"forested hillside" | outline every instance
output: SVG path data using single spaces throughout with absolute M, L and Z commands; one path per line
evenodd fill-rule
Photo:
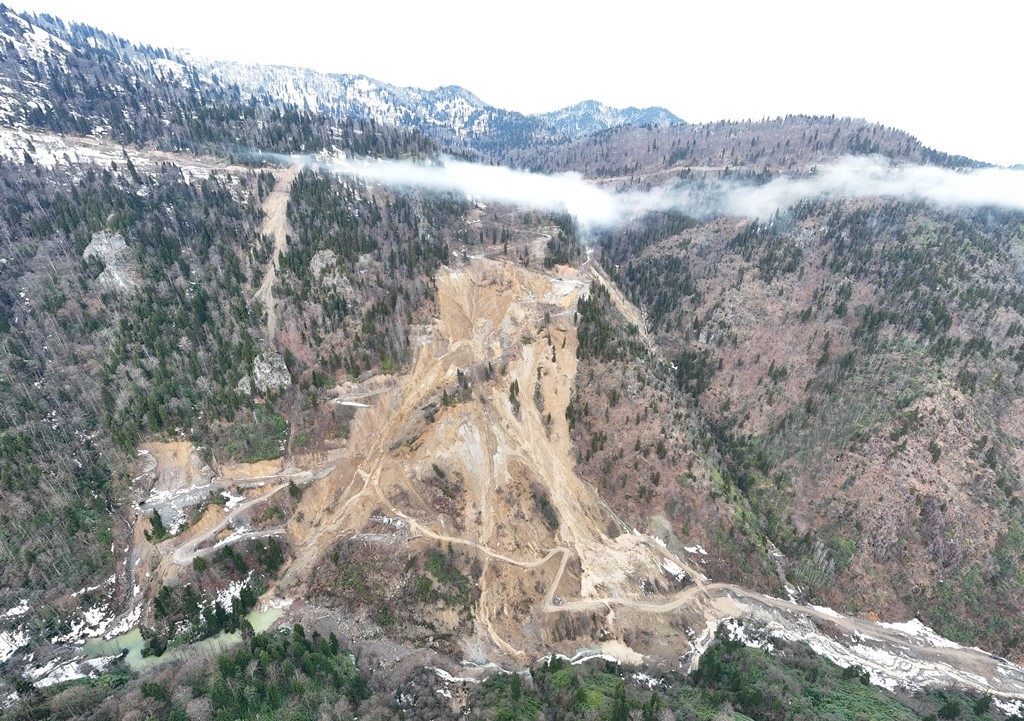
M 806 596 L 855 611 L 886 616 L 917 615 L 949 637 L 1010 652 L 1019 639 L 1021 529 L 1019 471 L 1022 288 L 1018 252 L 1024 216 L 1000 211 L 941 212 L 919 205 L 891 202 L 805 203 L 764 223 L 724 220 L 702 225 L 665 221 L 664 237 L 621 232 L 603 241 L 605 265 L 642 308 L 659 349 L 672 364 L 677 387 L 692 397 L 721 459 L 723 479 L 756 514 L 758 531 L 784 552 L 786 580 Z
M 589 177 L 634 183 L 647 187 L 664 184 L 677 175 L 682 178 L 725 175 L 757 178 L 770 171 L 806 171 L 816 164 L 848 155 L 880 155 L 895 161 L 933 164 L 945 167 L 977 167 L 982 164 L 961 156 L 953 156 L 926 147 L 906 132 L 857 119 L 830 117 L 789 116 L 770 120 L 737 122 L 730 121 L 662 127 L 633 127 L 615 128 L 548 149 L 525 148 L 508 153 L 505 162 L 543 172 L 575 170 Z
M 430 145 L 413 131 L 373 125 L 373 132 L 364 133 L 361 121 L 350 118 L 338 121 L 319 114 L 282 106 L 268 99 L 243 98 L 237 86 L 222 85 L 214 78 L 200 76 L 196 69 L 170 51 L 135 45 L 91 27 L 41 15 L 30 22 L 0 4 L 0 77 L 4 78 L 0 99 L 0 116 L 7 125 L 25 126 L 82 136 L 99 135 L 130 145 L 152 144 L 167 150 L 183 150 L 227 156 L 248 163 L 259 162 L 259 153 L 310 153 L 335 146 L 360 155 L 391 156 L 408 151 L 410 144 L 423 150 Z

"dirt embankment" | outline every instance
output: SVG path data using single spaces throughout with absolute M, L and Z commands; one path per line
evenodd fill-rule
M 370 398 L 352 422 L 346 460 L 338 462 L 336 471 L 310 488 L 303 500 L 300 520 L 290 526 L 298 553 L 280 585 L 290 593 L 299 593 L 338 538 L 374 538 L 385 521 L 412 546 L 451 546 L 474 552 L 482 564 L 475 639 L 466 640 L 466 648 L 490 648 L 483 656 L 512 657 L 521 662 L 544 652 L 557 636 L 562 599 L 640 599 L 652 590 L 678 588 L 680 582 L 665 571 L 666 564 L 696 578 L 700 574 L 647 537 L 621 533 L 591 484 L 576 476 L 565 412 L 576 378 L 576 332 L 572 321 L 577 299 L 588 290 L 589 278 L 568 268 L 553 276 L 527 270 L 509 262 L 478 258 L 437 278 L 439 316 L 427 340 L 419 347 L 412 372 Z M 460 479 L 457 502 L 439 507 L 428 487 L 440 476 Z M 594 631 L 621 642 L 624 629 L 613 621 Z M 576 640 L 568 639 L 564 650 L 573 651 Z
M 553 650 L 571 655 L 583 649 L 631 660 L 647 657 L 674 662 L 705 647 L 719 623 L 731 617 L 759 618 L 791 636 L 809 639 L 846 663 L 860 663 L 885 677 L 928 683 L 940 679 L 1010 696 L 1024 692 L 1024 672 L 982 652 L 936 644 L 881 625 L 763 596 L 732 585 L 708 582 L 697 569 L 649 537 L 623 528 L 601 501 L 593 484 L 576 475 L 565 411 L 577 378 L 574 309 L 589 280 L 570 268 L 549 276 L 507 262 L 478 258 L 459 269 L 448 269 L 436 278 L 439 316 L 420 344 L 412 371 L 361 394 L 346 446 L 323 468 L 297 472 L 304 491 L 294 514 L 278 527 L 247 531 L 232 526 L 251 507 L 289 487 L 294 477 L 279 473 L 248 490 L 228 508 L 211 510 L 181 538 L 161 543 L 160 575 L 211 548 L 255 532 L 280 534 L 294 553 L 272 593 L 304 599 L 342 541 L 387 545 L 395 555 L 450 547 L 479 561 L 472 634 L 460 640 L 464 657 L 475 662 L 528 663 Z M 892 658 L 878 660 L 883 648 Z

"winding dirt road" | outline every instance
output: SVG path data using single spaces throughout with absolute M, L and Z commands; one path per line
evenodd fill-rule
M 449 544 L 476 552 L 483 563 L 476 620 L 497 651 L 527 664 L 538 652 L 536 639 L 526 639 L 506 614 L 509 577 L 531 578 L 538 595 L 530 596 L 532 619 L 539 622 L 572 613 L 613 618 L 612 608 L 655 630 L 673 627 L 666 619 L 694 625 L 689 639 L 680 632 L 666 646 L 695 659 L 711 641 L 718 624 L 736 618 L 756 621 L 777 636 L 805 642 L 842 665 L 860 664 L 882 682 L 915 687 L 957 686 L 1007 699 L 1024 699 L 1024 670 L 990 654 L 922 635 L 767 596 L 731 584 L 706 582 L 700 570 L 648 537 L 632 533 L 606 534 L 614 520 L 591 485 L 576 477 L 565 411 L 576 377 L 576 339 L 571 312 L 590 281 L 605 284 L 622 313 L 644 333 L 643 317 L 591 262 L 570 277 L 548 277 L 506 261 L 478 258 L 437 277 L 439 316 L 430 339 L 419 348 L 414 369 L 377 397 L 373 407 L 358 409 L 353 425 L 348 471 L 332 475 L 306 508 L 309 520 L 296 539 L 297 553 L 279 587 L 297 588 L 314 573 L 322 554 L 339 538 L 357 536 L 380 513 L 408 543 Z M 466 480 L 467 508 L 459 531 L 420 500 L 418 475 L 436 461 L 458 470 Z M 474 386 L 473 399 L 449 408 L 428 423 L 420 420 L 460 370 L 486 364 L 506 366 L 500 381 Z M 554 535 L 522 514 L 524 500 L 509 489 L 515 482 L 541 484 L 560 520 Z M 637 579 L 666 579 L 669 563 L 684 571 L 692 585 L 675 592 L 646 594 Z M 537 384 L 544 399 L 543 410 L 526 401 L 514 409 L 507 390 L 514 379 L 525 397 Z M 557 559 L 558 567 L 541 584 L 532 573 Z M 496 573 L 498 565 L 523 574 Z M 552 319 L 538 332 L 538 318 Z M 573 580 L 562 589 L 572 563 Z

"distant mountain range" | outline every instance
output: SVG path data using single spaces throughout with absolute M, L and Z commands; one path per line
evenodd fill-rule
M 587 100 L 559 110 L 535 116 L 561 133 L 574 139 L 617 127 L 626 126 L 654 126 L 659 127 L 687 124 L 683 120 L 661 107 L 638 108 L 634 107 L 619 109 L 591 100 Z
M 356 117 L 371 119 L 379 123 L 415 128 L 441 141 L 485 151 L 491 151 L 577 138 L 621 126 L 664 126 L 686 124 L 680 117 L 661 107 L 617 109 L 591 99 L 550 113 L 528 115 L 490 105 L 460 86 L 445 86 L 430 90 L 392 85 L 361 75 L 321 73 L 311 69 L 216 61 L 190 56 L 187 61 L 215 83 L 237 87 L 243 97 L 265 98 L 303 110 L 324 113 L 337 118 Z

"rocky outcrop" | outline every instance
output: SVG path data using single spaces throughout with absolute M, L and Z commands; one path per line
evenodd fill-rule
M 134 293 L 138 286 L 137 276 L 138 272 L 126 241 L 120 234 L 106 231 L 100 231 L 93 234 L 91 241 L 83 252 L 83 259 L 87 261 L 97 257 L 104 266 L 103 270 L 95 280 L 102 290 L 122 294 Z
M 267 352 L 257 357 L 253 363 L 253 384 L 257 392 L 264 393 L 270 390 L 289 387 L 291 383 L 291 377 L 283 357 L 279 353 Z

